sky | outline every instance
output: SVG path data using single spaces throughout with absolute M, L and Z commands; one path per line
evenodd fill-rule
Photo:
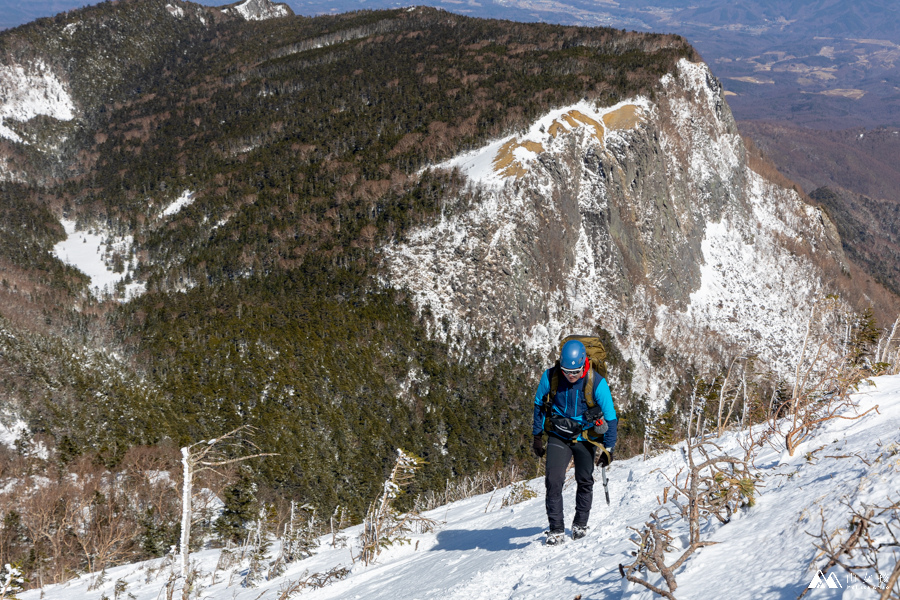
M 597 468 L 589 535 L 552 548 L 543 544 L 546 521 L 542 479 L 524 482 L 536 497 L 511 505 L 512 487 L 502 488 L 431 510 L 424 514 L 438 523 L 432 532 L 410 532 L 408 542 L 387 547 L 373 564 L 364 565 L 352 558 L 358 551 L 359 525 L 341 532 L 339 544 L 329 535 L 323 536 L 313 556 L 287 565 L 285 573 L 249 586 L 240 584 L 249 564 L 249 554 L 232 549 L 231 557 L 240 557 L 230 565 L 220 561 L 221 549 L 195 551 L 191 559 L 200 572 L 194 597 L 210 600 L 275 600 L 294 597 L 283 592 L 298 582 L 341 566 L 350 570 L 346 579 L 296 596 L 308 600 L 497 600 L 555 600 L 616 598 L 650 600 L 654 596 L 641 586 L 621 579 L 619 565 L 632 563 L 633 537 L 654 511 L 675 516 L 667 524 L 673 536 L 670 562 L 679 556 L 686 539 L 686 524 L 680 517 L 670 482 L 687 464 L 682 442 L 675 448 L 644 460 L 641 456 L 611 463 L 608 474 L 609 505 L 605 500 Z M 754 464 L 758 478 L 754 505 L 739 508 L 726 524 L 713 519 L 702 526 L 700 539 L 717 543 L 697 550 L 675 573 L 678 598 L 746 600 L 793 600 L 814 582 L 823 586 L 809 591 L 808 600 L 876 600 L 879 594 L 837 567 L 817 577 L 826 562 L 813 545 L 821 531 L 845 537 L 851 510 L 895 501 L 900 469 L 900 375 L 877 377 L 854 396 L 858 406 L 839 413 L 854 420 L 835 419 L 821 424 L 791 457 L 777 435 L 754 447 Z M 154 600 L 165 596 L 164 587 L 173 568 L 170 561 L 159 559 L 107 569 L 100 581 L 88 573 L 69 582 L 18 595 L 21 600 L 56 600 L 118 598 Z M 749 432 L 730 431 L 716 441 L 724 453 L 741 456 L 750 439 Z M 883 524 L 891 515 L 875 517 L 868 531 L 876 541 L 888 541 Z M 567 520 L 573 516 L 575 489 L 571 474 L 563 492 Z M 888 575 L 898 559 L 888 548 L 879 555 L 881 571 Z M 877 585 L 875 571 L 863 569 L 860 576 Z M 753 429 L 753 440 L 761 442 L 766 425 Z M 268 562 L 274 559 L 280 547 L 270 546 Z M 663 585 L 660 576 L 649 575 L 651 584 Z M 180 583 L 176 582 L 175 597 L 180 597 Z M 844 560 L 862 560 L 860 553 Z

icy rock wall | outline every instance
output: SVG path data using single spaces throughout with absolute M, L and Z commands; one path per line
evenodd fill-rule
M 233 10 L 247 21 L 256 21 L 291 16 L 293 13 L 286 4 L 274 3 L 269 0 L 247 0 L 234 6 Z M 233 9 L 230 8 L 222 12 L 229 12 Z
M 439 221 L 383 248 L 389 285 L 410 290 L 419 309 L 429 311 L 434 332 L 464 354 L 466 340 L 477 333 L 504 344 L 519 338 L 549 362 L 561 337 L 573 332 L 588 332 L 599 326 L 610 332 L 634 368 L 632 389 L 661 407 L 686 365 L 708 369 L 738 355 L 753 353 L 774 370 L 788 376 L 797 361 L 810 308 L 825 286 L 820 266 L 795 249 L 801 245 L 824 261 L 843 262 L 835 229 L 818 210 L 805 204 L 794 191 L 776 187 L 749 169 L 741 140 L 719 84 L 705 65 L 681 60 L 675 73 L 660 80 L 655 99 L 635 98 L 611 107 L 598 107 L 588 101 L 552 111 L 523 131 L 437 166 L 460 169 L 472 183 L 465 200 L 451 201 Z

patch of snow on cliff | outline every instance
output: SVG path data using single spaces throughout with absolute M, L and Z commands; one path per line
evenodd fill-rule
M 818 291 L 818 277 L 813 266 L 803 258 L 794 255 L 779 245 L 762 230 L 751 240 L 745 239 L 737 228 L 724 218 L 720 223 L 709 223 L 701 246 L 704 259 L 700 288 L 690 296 L 688 314 L 700 325 L 727 335 L 743 345 L 742 351 L 759 355 L 783 373 L 787 373 L 796 362 L 803 342 L 810 301 Z
M 616 127 L 604 126 L 604 117 L 627 106 L 635 106 L 642 115 L 649 115 L 653 107 L 647 98 L 639 97 L 621 102 L 611 107 L 597 108 L 593 102 L 583 101 L 576 104 L 550 111 L 533 123 L 527 131 L 493 141 L 481 148 L 453 158 L 436 166 L 438 168 L 449 169 L 458 168 L 472 181 L 494 189 L 501 187 L 511 178 L 499 169 L 496 162 L 503 148 L 512 142 L 511 158 L 525 167 L 537 159 L 541 152 L 536 149 L 538 145 L 546 150 L 552 146 L 557 137 L 554 127 L 562 127 L 564 131 L 579 130 L 594 133 L 595 127 L 590 121 L 598 123 L 602 131 L 601 138 L 597 140 L 597 144 L 604 144 L 611 139 L 621 137 Z M 579 113 L 578 120 L 565 116 Z
M 132 236 L 115 236 L 109 232 L 97 230 L 83 231 L 76 231 L 76 221 L 61 220 L 68 237 L 54 246 L 53 253 L 58 259 L 78 269 L 91 279 L 91 291 L 96 296 L 113 295 L 116 291 L 116 287 L 135 267 L 132 251 L 133 241 Z M 146 290 L 143 283 L 130 283 L 125 285 L 121 296 L 126 300 L 140 295 Z M 120 272 L 114 271 L 114 262 L 117 256 L 121 259 L 122 267 Z
M 709 111 L 717 115 L 723 104 L 719 93 L 710 86 L 714 78 L 706 62 L 695 63 L 683 58 L 678 61 L 677 65 L 679 76 L 686 90 L 692 91 L 697 99 L 705 102 Z
M 461 216 L 442 217 L 437 224 L 411 232 L 405 243 L 383 248 L 391 270 L 390 286 L 407 288 L 413 293 L 415 305 L 421 310 L 427 308 L 440 328 L 434 334 L 445 342 L 458 335 L 468 336 L 479 333 L 468 318 L 466 296 L 478 283 L 472 281 L 464 268 L 453 268 L 464 256 L 486 249 L 485 260 L 491 259 L 492 250 L 516 233 L 516 218 L 497 226 L 490 242 L 484 249 L 480 239 L 480 232 L 496 224 L 499 214 L 528 218 L 523 208 L 520 197 L 514 194 L 492 194 L 482 203 Z M 515 259 L 508 264 L 515 265 Z
M 27 424 L 18 416 L 8 414 L 4 414 L 4 418 L 0 420 L 0 443 L 11 449 L 15 449 L 15 442 L 24 436 L 28 431 Z
M 255 20 L 264 20 L 274 18 L 289 16 L 289 12 L 285 6 L 278 4 L 274 4 L 265 0 L 248 0 L 234 7 L 235 11 L 246 20 L 250 21 Z
M 789 189 L 777 188 L 756 173 L 748 170 L 749 197 L 755 218 L 769 231 L 798 240 L 808 240 L 813 243 L 809 231 L 811 227 L 824 237 L 824 227 L 817 208 L 802 201 L 797 192 Z M 814 244 L 811 250 L 815 251 Z
M 184 11 L 181 7 L 170 4 L 167 4 L 165 7 L 168 12 L 174 17 L 180 19 L 184 17 Z
M 726 123 L 721 114 L 724 104 L 719 91 L 710 85 L 714 80 L 705 63 L 693 63 L 682 58 L 678 63 L 678 78 L 667 75 L 660 80 L 666 92 L 675 132 L 663 130 L 661 142 L 664 151 L 675 153 L 682 148 L 688 151 L 687 163 L 688 177 L 699 199 L 706 200 L 712 196 L 712 191 L 722 183 L 731 186 L 737 185 L 737 180 L 743 173 L 743 143 L 736 130 L 730 127 L 731 119 Z M 683 175 L 676 162 L 671 161 L 668 176 L 674 180 L 682 179 Z M 708 118 L 697 118 L 698 104 L 709 109 Z M 672 134 L 681 137 L 680 141 L 669 139 Z
M 45 115 L 59 120 L 68 121 L 75 117 L 75 106 L 65 86 L 43 61 L 39 60 L 26 67 L 21 65 L 0 65 L 0 136 L 16 142 L 25 143 L 17 133 L 4 124 L 5 119 L 26 122 L 39 115 Z
M 179 211 L 193 203 L 194 199 L 194 192 L 186 189 L 182 194 L 162 211 L 162 216 L 171 216 L 178 213 Z

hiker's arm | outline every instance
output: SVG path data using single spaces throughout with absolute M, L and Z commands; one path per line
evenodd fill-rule
M 533 435 L 540 435 L 543 431 L 543 421 L 544 417 L 542 410 L 543 399 L 546 394 L 549 393 L 550 387 L 547 371 L 545 371 L 542 376 L 536 391 L 534 400 Z
M 604 435 L 604 439 L 603 444 L 607 449 L 614 449 L 617 438 L 617 426 L 618 422 L 617 419 L 614 419 L 607 421 L 608 429 Z
M 594 390 L 594 398 L 598 405 L 602 409 L 605 421 L 607 422 L 608 427 L 607 431 L 604 435 L 604 446 L 608 448 L 614 448 L 617 438 L 617 417 L 608 384 L 605 378 L 601 378 Z
M 605 421 L 612 421 L 618 419 L 615 411 L 609 386 L 605 378 L 600 378 L 600 380 L 596 385 L 594 391 L 594 397 L 597 404 L 602 410 Z

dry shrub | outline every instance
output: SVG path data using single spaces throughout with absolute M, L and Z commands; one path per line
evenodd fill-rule
M 390 476 L 384 483 L 382 495 L 377 501 L 371 504 L 363 522 L 363 528 L 359 539 L 361 548 L 357 558 L 366 565 L 374 561 L 382 549 L 386 548 L 398 543 L 405 543 L 409 541 L 406 536 L 416 527 L 421 531 L 433 529 L 436 524 L 433 520 L 420 516 L 417 511 L 400 514 L 393 505 L 394 502 L 412 480 L 416 472 L 424 463 L 423 459 L 398 449 L 398 457 Z
M 657 595 L 673 600 L 677 585 L 675 573 L 696 550 L 717 543 L 701 540 L 701 526 L 713 518 L 726 525 L 738 508 L 753 506 L 758 478 L 749 466 L 752 459 L 752 446 L 744 449 L 743 457 L 730 456 L 710 440 L 692 440 L 690 425 L 684 450 L 687 468 L 680 469 L 672 478 L 664 474 L 670 485 L 665 488 L 659 501 L 660 508 L 652 513 L 642 529 L 631 528 L 635 534 L 631 541 L 637 546 L 634 563 L 619 566 L 621 576 L 648 589 Z M 679 523 L 686 524 L 688 529 L 687 546 L 677 543 L 671 528 Z M 658 575 L 663 580 L 657 584 L 640 575 L 645 570 Z M 666 554 L 680 551 L 680 555 L 670 563 Z
M 84 456 L 61 469 L 39 458 L 21 456 L 7 451 L 0 452 L 0 474 L 3 483 L 0 495 L 0 562 L 20 563 L 31 587 L 63 582 L 82 572 L 100 572 L 109 567 L 154 555 L 148 545 L 148 533 L 164 536 L 167 528 L 173 531 L 178 519 L 178 496 L 173 487 L 171 452 L 158 448 L 133 448 L 126 456 L 119 470 L 109 471 L 91 456 Z
M 494 470 L 463 477 L 454 481 L 447 480 L 444 490 L 439 492 L 430 490 L 416 499 L 416 506 L 418 511 L 427 511 L 456 501 L 491 492 L 509 486 L 522 479 L 524 474 L 522 468 L 514 463 Z
M 900 532 L 896 526 L 900 517 L 900 502 L 887 500 L 882 507 L 864 503 L 855 508 L 848 502 L 843 503 L 848 507 L 849 518 L 845 520 L 850 525 L 839 527 L 832 531 L 827 530 L 824 515 L 820 533 L 815 536 L 815 544 L 820 556 L 827 559 L 826 564 L 819 570 L 824 574 L 837 565 L 858 582 L 878 594 L 879 600 L 900 600 L 900 563 L 896 550 L 900 545 Z M 809 587 L 800 596 L 804 596 Z
M 279 591 L 278 600 L 287 600 L 295 596 L 308 589 L 319 589 L 333 582 L 345 579 L 349 574 L 349 569 L 341 566 L 337 566 L 324 573 L 316 573 L 310 574 L 306 571 L 297 581 L 285 583 Z
M 819 425 L 834 419 L 855 420 L 878 408 L 874 407 L 867 411 L 849 416 L 845 414 L 855 409 L 857 404 L 850 394 L 856 391 L 860 382 L 872 373 L 867 367 L 852 358 L 852 354 L 857 351 L 844 340 L 843 346 L 839 346 L 842 340 L 833 335 L 816 335 L 816 328 L 836 330 L 847 316 L 840 314 L 835 298 L 828 298 L 812 307 L 803 344 L 797 364 L 791 396 L 784 406 L 770 412 L 770 433 L 776 437 L 783 439 L 785 448 L 791 456 Z

